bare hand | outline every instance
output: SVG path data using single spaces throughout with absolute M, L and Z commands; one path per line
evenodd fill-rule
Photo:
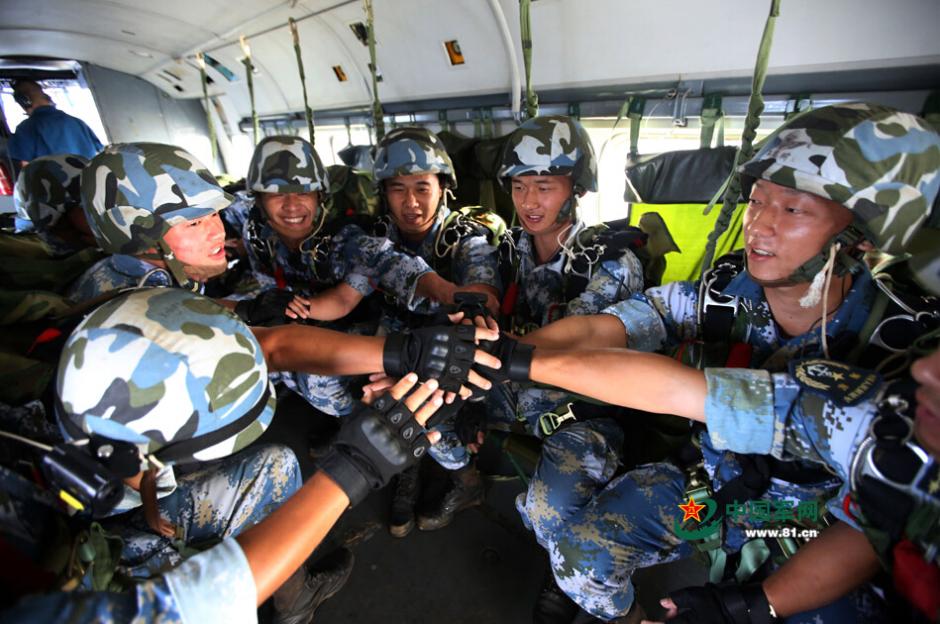
M 310 300 L 298 295 L 288 304 L 285 314 L 288 318 L 295 319 L 306 319 L 310 318 L 310 310 L 311 304 Z

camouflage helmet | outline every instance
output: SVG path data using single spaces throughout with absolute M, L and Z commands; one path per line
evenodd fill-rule
M 262 350 L 251 330 L 232 313 L 205 297 L 177 288 L 153 288 L 136 290 L 111 300 L 94 311 L 76 327 L 63 348 L 57 374 L 57 417 L 67 440 L 94 436 L 136 444 L 144 456 L 151 455 L 164 464 L 211 460 L 234 453 L 258 438 L 271 422 L 276 401 Z
M 82 171 L 90 162 L 82 156 L 71 154 L 60 154 L 40 157 L 31 161 L 22 171 L 16 183 L 15 196 L 17 203 L 22 205 L 24 213 L 33 223 L 37 231 L 45 231 L 55 225 L 70 207 L 81 206 L 80 183 Z
M 591 140 L 587 132 L 579 122 L 567 116 L 554 115 L 535 117 L 526 121 L 510 135 L 502 153 L 501 164 L 496 176 L 508 191 L 511 177 L 533 175 L 566 175 L 571 177 L 574 192 L 577 196 L 584 192 L 597 190 L 597 164 Z
M 326 170 L 312 144 L 303 138 L 290 136 L 273 136 L 262 139 L 254 150 L 245 184 L 249 192 L 287 193 L 303 193 L 319 191 L 324 198 L 329 191 L 329 183 Z
M 439 175 L 442 179 L 444 188 L 456 189 L 457 185 L 455 170 L 451 159 L 443 143 L 437 135 L 423 127 L 402 127 L 391 130 L 377 145 L 373 165 L 374 178 L 381 190 L 382 182 L 394 177 L 429 173 Z
M 164 239 L 171 227 L 218 212 L 232 203 L 233 197 L 222 190 L 211 173 L 193 156 L 179 147 L 155 143 L 127 143 L 110 145 L 92 159 L 82 176 L 81 195 L 88 223 L 99 245 L 105 252 L 163 259 L 179 285 L 192 285 Z
M 940 136 L 923 120 L 916 116 L 883 106 L 865 103 L 846 103 L 815 109 L 790 120 L 781 127 L 750 161 L 739 167 L 746 198 L 753 180 L 762 179 L 838 202 L 854 213 L 856 222 L 865 236 L 881 250 L 896 255 L 903 252 L 927 216 L 940 188 Z

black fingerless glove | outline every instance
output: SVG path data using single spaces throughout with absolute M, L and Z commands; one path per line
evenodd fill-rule
M 670 596 L 678 608 L 680 614 L 669 623 L 682 624 L 771 624 L 777 620 L 772 616 L 769 603 L 761 585 L 757 583 L 743 585 L 733 584 L 718 585 L 709 583 L 704 586 L 685 588 L 675 592 Z
M 387 336 L 383 353 L 383 366 L 386 374 L 395 377 L 400 377 L 410 372 L 414 372 L 422 379 L 433 378 L 438 380 L 439 387 L 446 391 L 457 392 L 466 381 L 472 366 L 475 348 L 475 328 L 469 325 L 450 325 L 411 329 Z
M 502 366 L 498 369 L 494 369 L 480 365 L 473 367 L 479 374 L 494 383 L 502 383 L 508 381 L 529 381 L 531 365 L 534 350 L 534 346 L 520 343 L 516 339 L 501 333 L 497 341 L 481 341 L 481 348 L 500 360 Z
M 343 489 L 349 498 L 351 505 L 359 503 L 373 490 L 381 488 L 389 482 L 391 478 L 417 462 L 424 454 L 430 445 L 423 427 L 415 420 L 414 415 L 404 404 L 386 395 L 376 400 L 371 407 L 359 402 L 352 414 L 345 418 L 329 452 L 318 462 L 318 467 Z
M 253 299 L 247 299 L 237 302 L 234 311 L 246 324 L 256 326 L 273 326 L 285 324 L 289 320 L 285 314 L 286 308 L 296 295 L 292 292 L 279 289 L 272 289 L 263 292 Z

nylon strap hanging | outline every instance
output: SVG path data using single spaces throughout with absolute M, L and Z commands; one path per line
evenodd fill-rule
M 771 0 L 771 6 L 762 36 L 756 60 L 747 112 L 742 133 L 741 145 L 736 153 L 732 170 L 727 181 L 727 187 L 724 194 L 722 207 L 713 229 L 709 235 L 702 266 L 703 275 L 711 266 L 718 240 L 728 227 L 741 194 L 741 182 L 737 169 L 740 164 L 748 161 L 754 154 L 753 143 L 764 107 L 762 91 L 766 76 L 775 23 L 780 11 L 780 0 Z
M 260 133 L 260 125 L 255 103 L 255 97 L 253 81 L 254 68 L 251 57 L 251 52 L 250 47 L 245 36 L 240 36 L 240 45 L 244 55 L 242 62 L 246 68 L 247 80 L 251 110 L 253 137 L 253 144 L 257 145 Z
M 378 142 L 382 140 L 385 134 L 384 115 L 378 92 L 378 72 L 376 56 L 376 49 L 372 0 L 363 0 L 367 19 L 368 44 L 370 57 L 370 66 L 372 83 L 373 101 L 372 111 L 375 128 L 376 140 Z
M 531 79 L 532 51 L 532 40 L 530 16 L 530 8 L 531 0 L 520 0 L 520 28 L 522 49 L 523 55 L 526 87 L 525 101 L 527 118 L 532 118 L 538 116 L 539 108 L 537 95 L 532 88 Z
M 630 121 L 630 147 L 629 158 L 634 161 L 638 155 L 638 145 L 642 119 L 645 108 L 646 98 L 638 96 L 629 96 L 619 111 L 618 116 L 612 128 L 615 129 L 622 119 L 626 116 Z
M 719 131 L 718 142 L 719 147 L 723 145 L 723 122 L 722 99 L 720 95 L 716 94 L 706 95 L 703 101 L 700 119 L 701 123 L 700 148 L 710 148 L 716 125 L 720 122 L 722 125 Z
M 481 108 L 482 128 L 482 137 L 485 139 L 489 139 L 493 137 L 494 133 L 494 127 L 491 108 Z
M 217 159 L 217 140 L 215 128 L 211 113 L 211 104 L 208 94 L 208 80 L 205 61 L 203 53 L 199 52 L 196 57 L 200 70 L 201 79 L 203 94 L 204 105 L 206 112 L 213 162 Z
M 448 112 L 445 110 L 443 110 L 438 112 L 439 123 L 442 131 L 453 132 L 452 125 L 448 117 Z
M 305 73 L 303 64 L 297 24 L 293 18 L 289 18 L 289 26 L 291 31 L 298 69 L 303 92 L 304 108 L 310 143 L 315 144 L 314 131 L 313 112 L 309 105 L 305 77 Z

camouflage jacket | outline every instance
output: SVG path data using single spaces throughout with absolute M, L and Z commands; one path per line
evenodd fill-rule
M 98 261 L 70 286 L 66 293 L 66 297 L 76 304 L 90 300 L 110 291 L 125 288 L 143 286 L 174 286 L 175 284 L 168 272 L 134 256 L 115 254 Z
M 403 252 L 421 258 L 436 272 L 442 277 L 458 285 L 481 284 L 500 289 L 496 248 L 489 244 L 486 236 L 482 231 L 478 234 L 463 236 L 456 242 L 442 240 L 442 229 L 446 220 L 453 213 L 443 205 L 438 211 L 432 227 L 423 239 L 415 245 L 405 241 L 393 221 L 387 216 L 381 219 L 376 229 Z M 421 313 L 429 313 L 437 307 L 436 302 L 424 300 L 409 307 L 415 311 Z
M 642 291 L 643 285 L 643 269 L 636 255 L 631 250 L 624 250 L 619 258 L 604 261 L 594 269 L 584 290 L 576 297 L 569 301 L 565 299 L 566 271 L 570 265 L 565 249 L 585 226 L 577 220 L 572 227 L 565 245 L 547 263 L 537 264 L 534 242 L 531 236 L 520 228 L 513 228 L 507 235 L 517 239 L 514 252 L 516 265 L 504 273 L 515 276 L 518 283 L 518 289 L 513 330 L 529 331 L 565 317 L 597 313 L 606 307 Z
M 801 335 L 788 338 L 781 335 L 760 286 L 744 272 L 734 277 L 722 293 L 740 297 L 738 320 L 744 327 L 738 334 L 752 349 L 750 369 L 705 369 L 709 380 L 706 407 L 708 430 L 699 437 L 705 465 L 716 489 L 741 473 L 739 462 L 726 449 L 744 447 L 754 435 L 753 430 L 766 430 L 767 420 L 786 422 L 793 404 L 798 395 L 798 387 L 788 370 L 791 360 L 821 356 L 820 329 L 814 329 Z M 699 282 L 675 282 L 664 286 L 650 289 L 603 311 L 618 317 L 627 331 L 629 348 L 644 351 L 666 351 L 684 341 L 697 340 L 700 330 L 697 319 Z M 857 274 L 843 302 L 827 325 L 830 338 L 844 331 L 858 333 L 871 313 L 876 289 L 868 270 Z M 770 499 L 830 501 L 830 510 L 838 517 L 843 517 L 840 500 L 833 498 L 842 484 L 837 477 L 822 482 L 797 486 L 774 478 L 765 496 Z M 734 420 L 733 432 L 730 427 L 712 428 L 712 422 L 726 422 Z M 765 383 L 771 376 L 774 384 Z
M 419 278 L 432 270 L 422 259 L 398 252 L 388 240 L 368 236 L 359 226 L 352 224 L 341 227 L 335 234 L 310 237 L 302 242 L 299 252 L 290 250 L 261 216 L 258 209 L 250 212 L 243 231 L 251 269 L 262 291 L 277 287 L 290 289 L 301 293 L 314 294 L 341 283 L 346 283 L 364 296 L 369 295 L 378 287 L 411 304 L 415 297 L 415 289 Z

